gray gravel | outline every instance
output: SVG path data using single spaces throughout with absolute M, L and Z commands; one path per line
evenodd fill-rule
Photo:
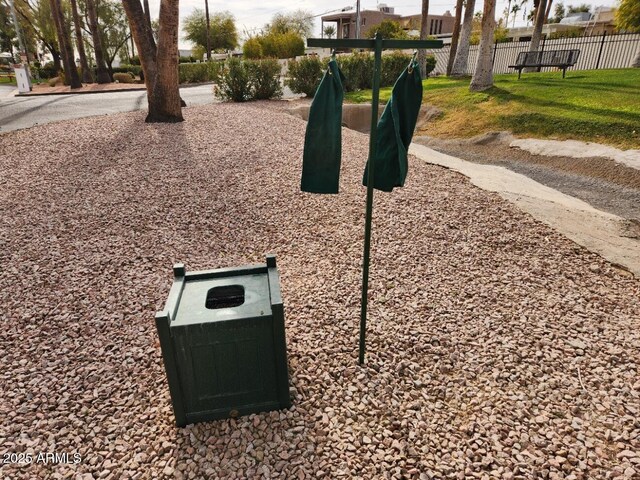
M 367 136 L 344 129 L 341 195 L 315 196 L 298 191 L 305 122 L 265 105 L 215 105 L 185 109 L 185 124 L 144 125 L 142 111 L 54 124 L 0 136 L 0 277 L 2 368 L 0 375 L 0 452 L 81 454 L 78 464 L 0 465 L 1 478 L 275 478 L 632 479 L 640 473 L 640 282 L 522 213 L 496 195 L 474 188 L 464 176 L 413 160 L 406 187 L 391 194 L 376 193 L 367 366 L 357 367 L 360 272 L 365 194 L 360 182 L 368 145 Z M 285 306 L 293 405 L 292 409 L 175 429 L 153 318 L 169 291 L 173 262 L 184 261 L 189 269 L 212 268 L 261 261 L 267 251 L 278 256 Z

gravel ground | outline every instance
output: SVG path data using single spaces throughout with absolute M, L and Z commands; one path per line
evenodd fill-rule
M 417 137 L 416 141 L 444 153 L 473 162 L 503 166 L 543 184 L 567 194 L 581 199 L 597 208 L 636 222 L 640 222 L 640 170 L 626 166 L 613 160 L 601 157 L 577 158 L 558 156 L 535 155 L 519 148 L 512 148 L 498 141 L 480 145 L 472 140 L 444 140 L 431 137 Z
M 298 191 L 305 122 L 263 104 L 245 105 L 218 104 L 185 109 L 186 123 L 148 126 L 141 111 L 48 125 L 0 136 L 0 277 L 2 368 L 0 375 L 0 477 L 29 479 L 46 478 L 424 478 L 577 479 L 638 478 L 640 467 L 640 283 L 494 195 L 473 187 L 464 176 L 413 160 L 406 187 L 391 194 L 376 193 L 367 364 L 357 367 L 360 272 L 365 194 L 360 184 L 368 137 L 345 129 L 341 195 L 315 196 Z M 154 322 L 154 312 L 162 307 L 170 286 L 173 262 L 184 261 L 190 270 L 260 262 L 267 251 L 278 255 L 285 305 L 293 406 L 290 410 L 175 428 Z M 35 463 L 38 453 L 79 453 L 79 463 Z M 10 452 L 32 453 L 35 461 L 22 466 L 5 464 Z

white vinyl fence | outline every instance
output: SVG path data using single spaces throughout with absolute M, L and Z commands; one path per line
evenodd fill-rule
M 580 49 L 580 54 L 577 64 L 568 70 L 610 69 L 630 67 L 640 46 L 640 34 L 605 34 L 596 36 L 553 39 L 543 39 L 540 44 L 539 50 L 557 50 Z M 530 41 L 523 42 L 496 43 L 493 48 L 494 60 L 494 73 L 511 73 L 516 71 L 507 67 L 514 64 L 518 54 L 529 50 Z M 434 73 L 439 74 L 445 74 L 449 57 L 450 45 L 441 49 L 428 51 L 435 56 L 437 61 Z M 467 74 L 472 75 L 477 61 L 479 45 L 471 45 L 469 52 L 468 69 Z M 550 71 L 554 68 L 543 68 L 542 71 Z

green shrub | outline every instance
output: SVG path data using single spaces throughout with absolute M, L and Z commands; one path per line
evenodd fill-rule
M 295 93 L 304 93 L 308 97 L 313 98 L 324 73 L 325 65 L 317 55 L 311 56 L 304 57 L 298 61 L 292 59 L 289 63 L 288 74 L 285 84 Z
M 250 95 L 251 89 L 248 72 L 243 62 L 235 58 L 231 58 L 226 63 L 224 68 L 221 73 L 219 82 L 214 91 L 217 96 L 226 101 L 241 102 L 250 100 Z
M 293 32 L 279 33 L 274 32 L 264 35 L 255 37 L 260 44 L 262 49 L 262 58 L 276 58 L 281 59 L 292 58 L 304 54 L 304 41 L 301 36 Z
M 138 65 L 128 65 L 124 64 L 119 67 L 116 67 L 112 68 L 111 72 L 112 74 L 119 73 L 131 73 L 135 76 L 139 76 L 141 71 L 142 71 L 142 67 Z M 94 72 L 94 77 L 96 73 L 97 72 Z
M 220 75 L 220 79 L 214 90 L 215 95 L 226 101 L 241 102 L 274 98 L 279 98 L 282 93 L 279 81 L 280 65 L 276 60 L 249 60 L 243 61 L 233 58 L 227 61 Z
M 412 56 L 408 54 L 401 53 L 396 51 L 382 56 L 381 73 L 381 86 L 385 87 L 388 86 L 392 86 L 403 71 L 410 63 Z
M 350 55 L 343 55 L 338 57 L 338 63 L 345 77 L 345 82 L 344 86 L 346 91 L 354 91 L 372 88 L 373 71 L 374 61 L 373 55 L 366 53 L 357 52 Z
M 133 83 L 135 79 L 135 78 L 132 73 L 128 72 L 124 73 L 114 73 L 113 76 L 114 81 L 116 81 L 120 83 Z
M 572 28 L 570 29 L 551 33 L 548 37 L 548 39 L 571 38 L 579 37 L 583 35 L 583 30 L 579 28 Z
M 280 98 L 282 95 L 282 90 L 279 79 L 280 77 L 281 67 L 277 60 L 273 59 L 266 59 L 264 60 L 253 60 L 245 61 L 244 63 L 249 75 L 249 81 L 251 85 L 251 99 L 260 100 L 264 100 L 274 98 Z
M 263 57 L 263 53 L 262 46 L 258 38 L 252 37 L 245 42 L 243 46 L 243 56 L 247 59 L 258 59 Z
M 374 60 L 373 54 L 357 52 L 349 55 L 342 55 L 337 58 L 338 63 L 345 77 L 344 88 L 348 92 L 368 89 L 372 88 Z M 304 93 L 308 96 L 313 96 L 321 79 L 328 62 L 311 57 L 307 57 L 299 61 L 290 61 L 289 66 L 289 77 L 285 83 L 296 93 Z M 381 75 L 380 83 L 381 87 L 392 86 L 398 77 L 408 65 L 411 59 L 410 55 L 398 52 L 382 56 Z M 428 67 L 426 71 L 431 72 L 435 67 L 435 57 L 428 55 L 427 60 Z
M 194 63 L 196 59 L 192 56 L 180 56 L 179 59 L 179 63 Z
M 48 79 L 56 77 L 58 73 L 58 71 L 52 62 L 48 62 L 38 68 L 38 73 L 41 79 Z
M 197 83 L 217 81 L 223 64 L 220 62 L 204 62 L 200 63 L 187 63 L 179 64 L 179 83 Z
M 427 55 L 425 64 L 426 70 L 426 77 L 428 77 L 435 68 L 436 66 L 436 59 L 434 55 Z

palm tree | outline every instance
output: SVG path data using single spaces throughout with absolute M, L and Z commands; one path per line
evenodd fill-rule
M 336 29 L 334 25 L 328 25 L 324 27 L 323 31 L 324 35 L 331 39 L 336 32 Z
M 459 42 L 451 74 L 453 76 L 464 76 L 467 72 L 470 41 L 474 15 L 475 0 L 466 0 L 465 11 Z
M 181 109 L 182 104 L 178 86 L 178 35 L 179 5 L 178 0 L 161 0 L 159 18 L 159 33 L 157 46 L 153 36 L 153 31 L 148 21 L 140 0 L 122 0 L 134 38 L 144 73 L 149 110 L 145 122 L 179 122 L 183 121 Z
M 65 79 L 72 89 L 81 88 L 82 84 L 78 74 L 74 59 L 73 51 L 69 31 L 65 28 L 66 25 L 60 0 L 49 0 L 50 2 L 52 17 L 55 25 L 63 63 Z
M 496 0 L 485 0 L 482 19 L 482 28 L 478 59 L 473 77 L 470 86 L 470 91 L 483 91 L 493 86 L 493 76 L 492 47 L 494 43 L 494 32 L 496 24 L 495 16 Z
M 420 30 L 419 39 L 422 40 L 426 39 L 428 35 L 427 31 L 428 27 L 428 20 L 429 0 L 422 0 L 421 23 Z M 418 60 L 423 78 L 426 77 L 426 50 L 420 49 L 418 52 Z
M 451 43 L 450 50 L 449 58 L 446 72 L 447 76 L 451 75 L 452 70 L 458 46 L 458 43 L 460 35 L 461 22 L 463 3 L 464 0 L 457 0 L 455 13 L 455 17 Z
M 516 18 L 517 13 L 521 10 L 521 6 L 518 4 L 514 4 L 511 9 L 512 14 L 513 12 L 513 17 L 512 28 L 515 28 L 515 24 Z
M 542 34 L 542 30 L 545 19 L 547 0 L 534 0 L 535 14 L 535 22 L 529 49 L 531 51 L 537 51 L 539 46 Z M 535 66 L 525 69 L 525 72 L 532 72 L 536 70 Z

